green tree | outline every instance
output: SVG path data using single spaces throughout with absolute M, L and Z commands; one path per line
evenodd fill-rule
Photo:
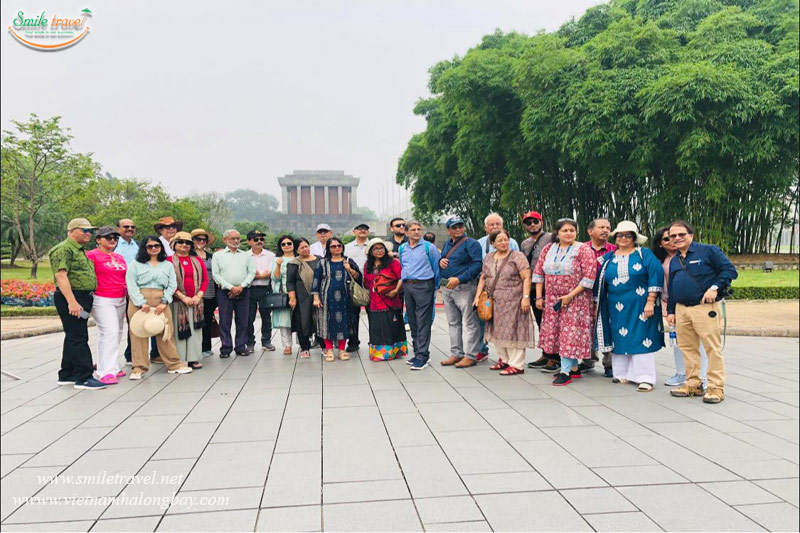
M 267 215 L 276 211 L 279 205 L 278 201 L 274 196 L 264 193 L 260 193 L 251 189 L 238 189 L 233 191 L 226 193 L 224 197 L 230 207 L 234 221 L 247 220 L 265 220 Z

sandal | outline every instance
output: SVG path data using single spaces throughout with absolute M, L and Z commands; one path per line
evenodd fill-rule
M 501 375 L 508 376 L 522 374 L 524 373 L 524 370 L 511 366 L 507 366 L 507 368 L 498 373 Z
M 331 350 L 324 353 L 325 360 L 328 362 L 332 362 L 336 359 L 335 358 L 333 350 Z
M 649 392 L 653 390 L 653 385 L 652 385 L 648 383 L 640 383 L 638 386 L 637 391 L 640 392 Z
M 203 368 L 203 367 L 202 363 L 198 362 L 187 362 L 188 366 L 193 369 L 199 369 Z
M 303 350 L 299 352 L 299 357 L 305 359 L 307 359 L 311 357 L 310 351 L 306 350 Z
M 490 367 L 490 370 L 503 370 L 509 367 L 509 365 L 501 360 L 498 360 L 497 364 L 494 365 Z

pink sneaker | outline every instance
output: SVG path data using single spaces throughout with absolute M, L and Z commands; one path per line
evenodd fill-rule
M 126 372 L 122 370 L 120 370 L 116 375 L 117 378 L 121 378 L 126 376 Z
M 108 385 L 117 384 L 118 382 L 117 378 L 112 374 L 108 374 L 108 375 L 103 376 L 99 381 L 104 384 Z

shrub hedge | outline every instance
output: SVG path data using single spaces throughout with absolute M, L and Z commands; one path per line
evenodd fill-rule
M 46 307 L 25 307 L 1 305 L 0 308 L 0 316 L 5 317 L 25 317 L 48 316 L 58 316 L 58 314 L 55 307 L 50 306 Z
M 742 286 L 735 286 L 733 294 L 726 299 L 731 300 L 764 300 L 769 299 L 773 300 L 786 299 L 797 299 L 800 295 L 800 290 L 796 287 L 764 287 Z

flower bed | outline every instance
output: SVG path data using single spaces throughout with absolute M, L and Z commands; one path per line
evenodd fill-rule
M 53 298 L 55 290 L 55 286 L 53 282 L 29 282 L 22 280 L 13 279 L 0 281 L 0 302 L 5 305 L 24 307 L 48 307 L 54 305 Z

